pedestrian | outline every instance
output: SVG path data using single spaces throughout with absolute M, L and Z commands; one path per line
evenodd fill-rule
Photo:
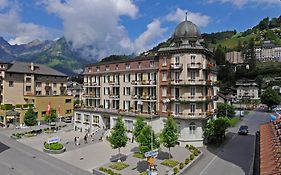
M 77 137 L 75 135 L 74 140 L 75 145 L 77 145 Z
M 86 136 L 85 134 L 84 139 L 85 144 L 87 144 L 87 134 Z
M 78 136 L 77 139 L 77 145 L 80 145 L 79 138 Z

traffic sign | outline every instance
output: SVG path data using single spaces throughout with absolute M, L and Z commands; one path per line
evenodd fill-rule
M 149 151 L 145 153 L 145 157 L 147 158 L 148 157 L 156 157 L 158 154 L 159 150 L 158 149 L 154 149 L 156 150 Z
M 58 137 L 52 137 L 54 138 L 49 138 L 47 141 L 48 144 L 55 143 L 59 142 L 60 140 L 60 138 Z

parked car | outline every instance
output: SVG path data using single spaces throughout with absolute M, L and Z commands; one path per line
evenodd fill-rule
M 276 106 L 271 110 L 276 111 L 281 111 L 281 106 Z
M 248 133 L 248 126 L 246 125 L 241 125 L 238 131 L 238 134 L 241 135 L 247 135 Z

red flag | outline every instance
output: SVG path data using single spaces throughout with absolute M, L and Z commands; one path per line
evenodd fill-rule
M 49 101 L 46 114 L 49 115 L 51 111 L 51 105 Z
M 58 104 L 58 116 L 60 116 L 61 108 L 60 104 L 59 106 Z

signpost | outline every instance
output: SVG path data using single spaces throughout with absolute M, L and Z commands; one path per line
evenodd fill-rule
M 60 140 L 60 138 L 58 137 L 52 137 L 54 138 L 49 138 L 47 141 L 48 144 L 55 143 L 59 142 Z
M 156 150 L 149 151 L 145 153 L 145 157 L 147 158 L 148 157 L 156 157 L 158 154 L 159 150 L 158 149 L 154 149 Z

